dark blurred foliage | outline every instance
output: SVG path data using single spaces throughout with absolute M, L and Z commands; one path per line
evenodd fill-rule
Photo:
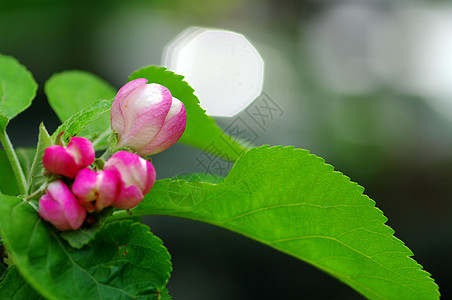
M 43 90 L 45 81 L 54 73 L 70 69 L 82 69 L 96 74 L 119 87 L 134 69 L 149 64 L 159 64 L 163 48 L 176 35 L 190 25 L 230 29 L 245 34 L 261 53 L 266 64 L 264 89 L 284 111 L 282 118 L 273 121 L 265 131 L 258 131 L 259 138 L 255 144 L 289 144 L 308 149 L 366 188 L 366 192 L 389 219 L 388 224 L 415 254 L 415 258 L 436 279 L 445 300 L 452 292 L 449 285 L 452 262 L 449 255 L 452 251 L 451 227 L 452 157 L 452 124 L 417 93 L 403 92 L 386 83 L 378 83 L 375 89 L 351 93 L 342 93 L 330 88 L 327 75 L 319 75 L 316 57 L 307 50 L 316 37 L 312 30 L 316 20 L 337 5 L 337 1 L 241 1 L 204 0 L 186 1 L 68 1 L 0 0 L 0 53 L 14 56 L 32 72 L 40 87 L 33 106 L 10 123 L 8 131 L 15 146 L 33 147 L 36 142 L 39 122 L 44 121 L 50 132 L 56 128 L 59 122 L 47 103 Z M 171 294 L 177 299 L 362 299 L 360 295 L 338 281 L 311 266 L 255 242 L 222 229 L 187 220 L 151 215 L 145 219 L 155 234 L 162 238 L 173 257 L 174 270 L 168 286 Z M 153 159 L 160 178 L 201 171 L 193 159 L 200 151 L 177 145 Z M 403 1 L 374 1 L 368 4 L 383 13 L 395 6 L 410 5 Z M 346 50 L 333 47 L 329 51 L 349 70 L 348 61 L 339 56 L 351 54 Z M 220 125 L 227 126 L 232 120 L 220 118 Z M 358 46 L 364 40 L 357 39 Z

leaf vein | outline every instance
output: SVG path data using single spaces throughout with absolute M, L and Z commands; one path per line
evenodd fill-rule
M 333 208 L 346 207 L 344 208 L 359 207 L 365 207 L 369 205 L 330 205 L 326 206 L 315 204 L 305 202 L 301 202 L 299 203 L 292 203 L 280 204 L 267 207 L 263 207 L 232 217 L 225 220 L 221 221 L 221 224 L 226 224 L 237 219 L 248 216 L 249 215 L 262 212 L 273 209 L 283 208 L 290 207 L 305 206 L 309 206 L 319 208 L 327 208 L 325 209 Z
M 97 285 L 99 294 L 99 299 L 100 297 L 102 300 L 102 296 L 100 292 L 100 288 L 99 285 L 102 285 L 107 287 L 111 289 L 117 290 L 131 297 L 133 297 L 134 296 L 124 290 L 111 286 L 105 284 L 100 282 L 76 262 L 73 259 L 66 250 L 64 246 L 61 242 L 59 238 L 56 236 L 54 232 L 51 232 L 63 252 L 68 258 L 72 264 L 72 265 L 78 269 L 94 282 Z
M 271 244 L 283 243 L 297 240 L 306 239 L 318 238 L 322 239 L 326 239 L 335 241 L 340 244 L 361 255 L 367 258 L 388 271 L 401 277 L 410 280 L 412 279 L 395 272 L 393 269 L 387 267 L 374 259 L 373 257 L 366 254 L 343 242 L 332 237 L 316 235 L 311 235 L 313 236 L 303 236 L 285 239 L 283 239 L 272 241 L 267 241 Z M 407 288 L 412 289 L 412 288 L 406 285 Z

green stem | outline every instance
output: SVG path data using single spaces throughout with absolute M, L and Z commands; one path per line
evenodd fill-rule
M 108 136 L 111 132 L 110 128 L 107 129 L 107 130 L 100 134 L 97 138 L 92 141 L 93 147 L 95 147 L 102 141 L 104 137 Z
M 5 129 L 0 129 L 0 141 L 6 153 L 8 159 L 12 168 L 18 184 L 19 189 L 21 194 L 25 195 L 27 191 L 27 183 L 22 169 L 15 151 Z
M 44 184 L 38 189 L 34 192 L 29 195 L 29 196 L 24 199 L 27 201 L 29 201 L 35 198 L 37 198 L 43 195 L 44 194 L 47 187 L 47 183 L 45 184 Z
M 109 146 L 106 150 L 101 156 L 100 159 L 104 160 L 102 161 L 107 161 L 111 156 L 113 151 L 111 147 Z

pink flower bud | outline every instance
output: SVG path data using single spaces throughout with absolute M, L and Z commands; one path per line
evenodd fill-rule
M 86 211 L 78 202 L 75 197 L 70 191 L 66 184 L 59 180 L 57 180 L 52 182 L 48 185 L 46 193 L 39 199 L 39 215 L 52 224 L 58 229 L 62 231 L 79 229 L 84 222 L 86 215 Z
M 135 207 L 151 189 L 156 179 L 156 174 L 153 165 L 148 161 L 136 154 L 124 151 L 119 151 L 112 156 L 104 165 L 104 171 L 113 171 L 117 172 L 119 179 L 119 191 L 116 199 L 111 206 L 121 209 L 129 209 Z
M 111 205 L 113 203 L 117 196 L 119 188 L 119 180 L 117 176 L 117 172 L 108 170 L 95 172 L 87 168 L 84 168 L 79 171 L 72 186 L 72 191 L 79 201 L 80 204 L 89 212 L 97 211 L 99 212 L 104 208 Z
M 119 90 L 114 100 L 111 110 L 111 128 L 118 133 L 119 140 L 118 147 L 130 147 L 137 151 L 138 155 L 145 156 L 155 154 L 165 150 L 174 144 L 181 136 L 185 130 L 186 122 L 186 114 L 184 104 L 180 101 L 172 96 L 169 90 L 165 87 L 156 83 L 146 84 L 148 79 L 141 78 L 128 82 Z
M 58 145 L 51 146 L 45 149 L 43 160 L 43 164 L 45 169 L 55 174 L 65 176 L 70 178 L 74 178 L 80 169 L 88 166 L 94 162 L 95 152 L 91 142 L 88 139 L 80 137 L 72 137 L 67 147 L 66 148 Z

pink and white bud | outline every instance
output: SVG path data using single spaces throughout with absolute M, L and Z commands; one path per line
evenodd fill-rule
M 119 140 L 118 147 L 129 147 L 137 151 L 138 154 L 142 156 L 152 155 L 165 150 L 174 144 L 181 136 L 185 130 L 186 122 L 186 111 L 183 103 L 172 96 L 169 90 L 165 87 L 155 83 L 147 84 L 147 79 L 141 78 L 129 82 L 119 90 L 114 100 L 111 110 L 111 128 L 118 133 Z
M 90 140 L 80 137 L 72 137 L 67 147 L 66 148 L 58 145 L 54 145 L 47 148 L 45 150 L 43 158 L 43 165 L 45 169 L 55 174 L 65 176 L 70 178 L 74 178 L 79 170 L 92 164 L 95 158 L 95 150 Z
M 104 165 L 104 171 L 113 171 L 117 172 L 119 179 L 119 191 L 115 200 L 111 206 L 121 209 L 129 209 L 135 207 L 151 189 L 156 179 L 156 173 L 154 167 L 149 161 L 142 158 L 139 155 L 125 151 L 119 151 L 112 156 Z
M 88 168 L 83 168 L 78 172 L 76 177 L 72 186 L 72 191 L 79 201 L 80 204 L 89 212 L 97 211 L 100 212 L 104 208 L 111 205 L 116 199 L 119 189 L 119 180 L 116 171 L 110 171 L 108 170 L 95 172 Z
M 62 231 L 79 229 L 86 217 L 86 210 L 80 205 L 75 197 L 71 192 L 66 184 L 59 180 L 57 180 L 50 183 L 47 187 L 47 192 L 39 199 L 39 215 L 44 219 L 54 225 L 57 229 Z

